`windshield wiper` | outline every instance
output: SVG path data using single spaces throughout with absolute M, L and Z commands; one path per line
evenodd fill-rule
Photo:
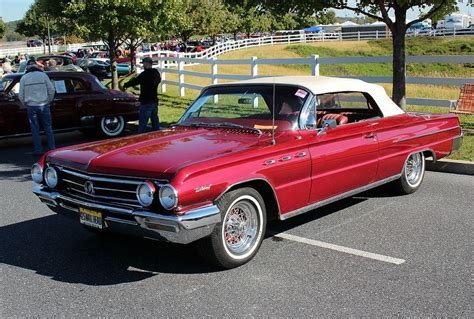
M 176 124 L 176 126 L 183 126 L 194 127 L 209 126 L 213 126 L 212 123 L 200 122 L 190 122 L 192 123 L 188 123 Z
M 249 126 L 242 125 L 234 123 L 227 122 L 223 122 L 221 123 L 215 123 L 215 126 L 218 127 L 229 127 L 238 128 L 242 129 L 251 130 L 258 133 L 260 135 L 262 135 L 262 131 L 259 129 Z
M 217 123 L 197 122 L 194 122 L 190 123 L 186 123 L 176 125 L 178 126 L 199 127 L 213 127 L 218 128 L 229 127 L 236 128 L 253 131 L 260 135 L 262 135 L 263 134 L 261 130 L 250 126 L 246 126 L 234 123 L 227 122 Z

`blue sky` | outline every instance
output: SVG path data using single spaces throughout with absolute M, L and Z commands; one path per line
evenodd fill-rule
M 5 22 L 22 19 L 25 13 L 29 8 L 32 3 L 34 3 L 34 0 L 0 0 L 0 16 Z
M 4 21 L 9 22 L 7 21 L 17 20 L 21 19 L 30 6 L 35 0 L 0 0 L 0 17 L 2 17 Z M 463 3 L 458 4 L 462 12 L 474 15 L 474 8 L 469 8 L 467 5 L 468 0 L 463 0 Z M 340 16 L 353 16 L 352 12 L 345 10 L 338 10 L 337 15 Z M 413 19 L 417 17 L 419 13 L 418 11 L 412 11 L 414 12 L 409 12 L 408 17 L 409 19 Z M 349 3 L 350 5 L 354 5 L 356 1 L 354 0 L 350 0 Z

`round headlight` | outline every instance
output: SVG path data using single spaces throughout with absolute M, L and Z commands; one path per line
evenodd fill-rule
M 149 181 L 147 181 L 137 186 L 137 198 L 139 202 L 142 206 L 146 207 L 150 206 L 153 202 L 155 190 L 156 190 L 154 184 Z
M 57 186 L 58 182 L 58 175 L 56 171 L 53 167 L 48 167 L 45 171 L 45 179 L 47 186 L 51 188 L 55 188 Z
M 159 199 L 161 204 L 165 209 L 169 210 L 173 209 L 177 206 L 178 202 L 178 195 L 176 189 L 172 186 L 168 184 L 166 184 L 160 188 L 159 195 Z
M 36 183 L 40 184 L 43 180 L 43 169 L 40 164 L 36 163 L 32 166 L 31 170 L 31 174 L 32 180 Z

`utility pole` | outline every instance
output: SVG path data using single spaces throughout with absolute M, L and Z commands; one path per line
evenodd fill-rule
M 50 27 L 49 16 L 50 15 L 46 14 L 47 25 L 48 39 L 48 49 L 50 55 L 51 53 L 51 40 Z

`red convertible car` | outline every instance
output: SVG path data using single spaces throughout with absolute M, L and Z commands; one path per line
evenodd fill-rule
M 93 75 L 81 72 L 45 72 L 52 81 L 56 91 L 55 98 L 51 107 L 53 122 L 53 127 L 56 132 L 75 130 L 79 129 L 84 131 L 91 130 L 97 130 L 107 137 L 115 137 L 124 132 L 127 121 L 133 121 L 138 119 L 139 102 L 133 94 L 109 90 Z M 10 74 L 2 78 L 4 91 L 0 98 L 0 138 L 27 135 L 31 133 L 27 113 L 27 109 L 18 98 L 19 87 L 22 74 Z
M 256 79 L 237 83 L 213 85 L 206 88 L 187 110 L 176 126 L 170 129 L 129 137 L 68 147 L 48 152 L 32 168 L 32 178 L 38 185 L 32 191 L 55 212 L 73 217 L 88 229 L 101 232 L 122 231 L 179 243 L 197 242 L 203 256 L 220 267 L 231 268 L 244 264 L 256 254 L 265 234 L 267 220 L 289 218 L 352 195 L 390 182 L 402 193 L 409 194 L 420 188 L 425 172 L 425 159 L 437 160 L 458 149 L 462 140 L 460 124 L 457 116 L 406 113 L 396 106 L 381 87 L 358 80 L 321 77 L 280 77 Z

